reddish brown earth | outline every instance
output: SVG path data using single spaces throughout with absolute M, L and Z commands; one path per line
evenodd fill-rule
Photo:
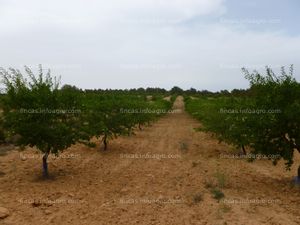
M 218 225 L 232 224 L 241 225 L 257 225 L 261 224 L 284 225 L 300 225 L 300 189 L 290 184 L 291 179 L 296 173 L 296 165 L 289 171 L 285 171 L 282 163 L 275 167 L 268 160 L 258 160 L 252 164 L 240 159 L 228 159 L 220 157 L 221 154 L 232 154 L 233 150 L 230 146 L 220 143 L 208 134 L 194 131 L 201 124 L 182 110 L 182 113 L 170 114 L 166 115 L 149 127 L 137 132 L 135 136 L 121 137 L 111 142 L 107 152 L 99 151 L 99 146 L 95 148 L 89 148 L 82 145 L 77 145 L 70 148 L 58 158 L 49 160 L 49 168 L 53 179 L 45 180 L 40 179 L 41 167 L 41 160 L 35 150 L 29 149 L 22 152 L 12 151 L 5 155 L 0 157 L 0 207 L 4 207 L 9 211 L 9 215 L 0 220 L 0 224 L 13 224 L 28 225 L 48 224 L 97 225 L 121 224 L 128 225 L 134 224 L 189 225 L 197 224 Z M 224 193 L 225 197 L 219 201 L 213 198 L 211 190 L 217 188 Z M 181 96 L 174 103 L 175 108 L 184 109 Z M 153 158 L 160 155 L 161 159 Z M 296 161 L 300 162 L 298 155 Z M 135 153 L 140 155 L 133 157 Z

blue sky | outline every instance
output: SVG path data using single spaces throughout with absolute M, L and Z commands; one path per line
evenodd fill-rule
M 279 23 L 270 24 L 266 24 L 259 26 L 249 26 L 249 29 L 256 29 L 261 31 L 266 30 L 280 30 L 287 33 L 289 35 L 299 35 L 300 29 L 298 24 L 300 20 L 300 16 L 299 12 L 300 6 L 300 2 L 297 0 L 263 0 L 259 1 L 255 0 L 251 1 L 245 0 L 227 0 L 227 12 L 225 16 L 227 18 L 255 18 L 269 20 L 278 20 Z
M 51 68 L 53 75 L 62 75 L 62 83 L 72 84 L 82 88 L 114 88 L 163 87 L 168 89 L 175 85 L 186 89 L 191 88 L 215 90 L 249 87 L 241 71 L 243 66 L 251 70 L 257 69 L 262 72 L 267 64 L 279 72 L 281 66 L 288 66 L 294 63 L 296 79 L 300 80 L 299 68 L 300 48 L 299 14 L 300 2 L 296 0 L 256 0 L 252 1 L 238 0 L 116 0 L 105 1 L 93 0 L 88 2 L 83 0 L 55 0 L 44 2 L 36 0 L 29 0 L 22 2 L 15 0 L 0 0 L 0 47 L 1 51 L 0 58 L 1 66 L 19 68 L 26 64 L 35 70 L 38 64 L 43 64 L 45 68 Z

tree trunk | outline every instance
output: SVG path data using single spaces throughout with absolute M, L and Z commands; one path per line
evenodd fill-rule
M 300 165 L 298 168 L 298 179 L 300 182 Z
M 43 175 L 46 179 L 49 175 L 48 172 L 48 165 L 47 161 L 50 151 L 47 151 L 43 156 L 42 160 L 43 164 Z
M 105 133 L 103 140 L 104 146 L 104 150 L 107 150 L 107 136 Z
M 247 153 L 245 149 L 244 145 L 240 146 L 242 147 L 243 154 L 246 155 Z
M 140 131 L 141 130 L 142 130 L 140 122 L 138 126 Z

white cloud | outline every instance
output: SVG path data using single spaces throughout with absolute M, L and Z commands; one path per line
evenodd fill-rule
M 1 66 L 37 65 L 41 63 L 53 69 L 54 74 L 61 74 L 63 83 L 71 83 L 83 88 L 120 88 L 145 86 L 159 86 L 169 88 L 174 85 L 186 88 L 193 86 L 197 88 L 217 90 L 225 88 L 246 87 L 247 83 L 241 74 L 240 67 L 246 66 L 252 69 L 266 65 L 274 66 L 295 64 L 295 69 L 300 68 L 300 64 L 294 60 L 300 57 L 300 38 L 287 36 L 279 32 L 273 32 L 238 30 L 228 24 L 220 23 L 204 23 L 201 18 L 225 13 L 224 0 L 175 0 L 171 1 L 145 0 L 112 0 L 108 2 L 75 0 L 71 1 L 60 1 L 56 0 L 43 2 L 35 0 L 19 1 L 11 0 L 4 3 L 0 2 L 0 50 L 5 53 L 0 55 Z M 188 23 L 190 18 L 198 18 L 197 22 L 192 25 Z
M 104 26 L 115 21 L 132 19 L 131 20 L 144 18 L 147 19 L 155 18 L 163 20 L 185 20 L 198 15 L 206 15 L 212 13 L 220 13 L 224 11 L 223 0 L 135 0 L 120 0 L 100 1 L 92 0 L 88 1 L 82 0 L 67 0 L 63 1 L 59 0 L 46 1 L 34 0 L 19 1 L 15 0 L 6 1 L 0 2 L 0 27 L 3 32 L 21 31 L 36 26 L 46 26 L 52 25 L 64 27 L 82 29 L 80 28 L 95 26 Z

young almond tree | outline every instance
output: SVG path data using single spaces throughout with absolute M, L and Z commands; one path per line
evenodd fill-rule
M 102 137 L 102 142 L 104 145 L 104 150 L 107 150 L 109 140 L 116 138 L 121 135 L 129 135 L 131 129 L 134 125 L 133 118 L 128 119 L 128 115 L 121 112 L 121 108 L 128 106 L 128 101 L 124 98 L 119 98 L 115 96 L 100 96 L 94 102 L 90 115 L 90 120 L 91 118 L 89 129 L 93 131 L 96 137 Z
M 3 105 L 4 127 L 13 135 L 18 134 L 20 137 L 17 144 L 21 146 L 26 146 L 35 147 L 42 152 L 43 156 L 42 158 L 43 172 L 44 177 L 48 177 L 48 168 L 47 159 L 50 153 L 57 154 L 75 143 L 78 137 L 74 128 L 74 124 L 78 123 L 80 112 L 76 105 L 79 105 L 77 95 L 73 93 L 66 92 L 58 89 L 59 83 L 56 78 L 52 78 L 49 70 L 45 75 L 40 64 L 38 76 L 35 76 L 29 68 L 25 67 L 27 78 L 18 70 L 11 68 L 7 70 L 1 68 L 0 71 L 6 90 L 6 95 L 4 96 Z
M 291 65 L 289 74 L 285 72 L 284 68 L 282 68 L 281 75 L 276 76 L 270 68 L 267 68 L 267 75 L 263 76 L 256 72 L 250 74 L 247 70 L 244 70 L 246 77 L 250 82 L 255 101 L 256 108 L 263 108 L 269 111 L 271 113 L 265 113 L 257 117 L 255 121 L 252 120 L 252 127 L 251 131 L 253 135 L 250 146 L 254 149 L 254 153 L 262 153 L 268 155 L 274 155 L 278 156 L 273 161 L 275 165 L 279 159 L 284 159 L 288 170 L 294 162 L 293 158 L 296 151 L 300 152 L 300 85 L 293 77 L 293 68 Z M 297 180 L 300 184 L 300 167 L 299 165 Z

